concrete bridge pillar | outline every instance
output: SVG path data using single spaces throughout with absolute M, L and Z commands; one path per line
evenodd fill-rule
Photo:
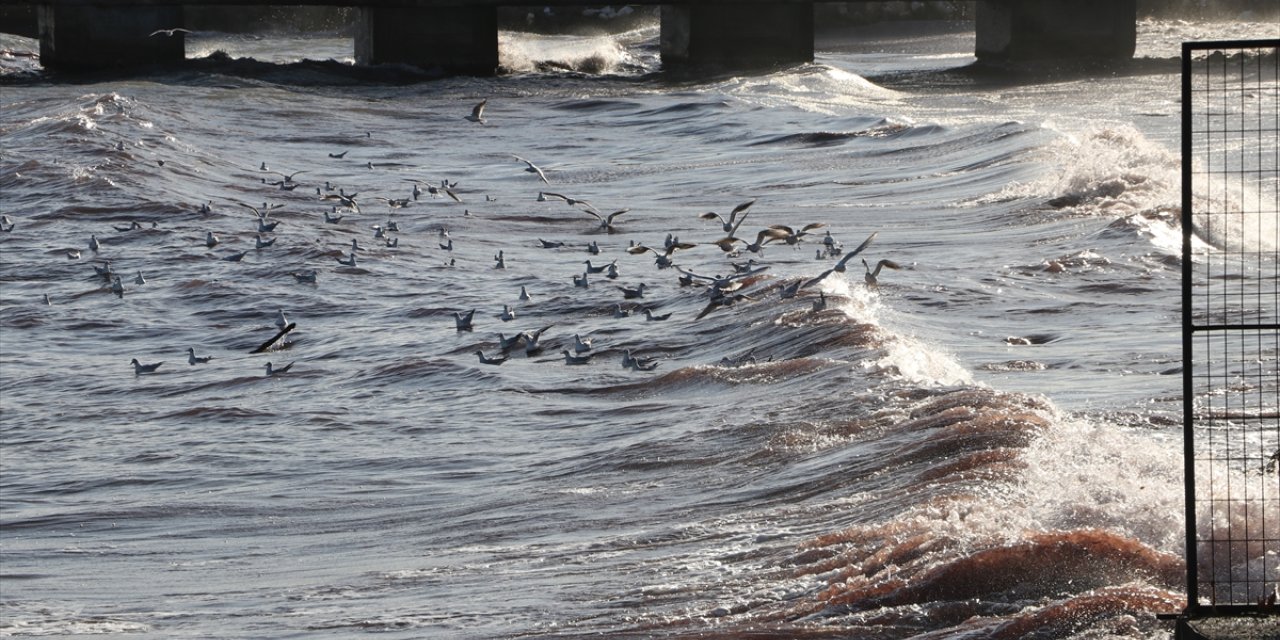
M 791 2 L 774 4 L 742 4 L 730 3 L 677 5 L 662 5 L 661 10 L 660 52 L 664 66 L 697 65 L 712 65 L 732 67 L 753 67 L 810 62 L 814 59 L 814 10 L 811 2 Z
M 171 35 L 150 35 L 157 30 L 183 27 L 183 7 L 174 5 L 159 6 L 143 5 L 113 6 L 78 4 L 74 5 L 41 5 L 37 11 L 41 64 L 47 69 L 72 71 L 81 70 L 97 70 L 183 61 L 185 55 L 183 34 L 179 31 Z
M 448 74 L 495 75 L 498 65 L 498 41 L 497 8 L 493 6 L 473 7 L 361 7 L 356 30 L 355 55 L 357 65 L 403 63 Z
M 978 0 L 976 15 L 976 56 L 983 61 L 1025 61 L 1051 59 L 1107 59 L 1132 58 L 1136 44 L 1136 0 L 1041 0 L 1037 2 L 1022 2 L 1015 0 Z

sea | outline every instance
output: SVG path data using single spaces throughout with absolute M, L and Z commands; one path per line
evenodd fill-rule
M 129 73 L 70 75 L 43 71 L 35 40 L 0 35 L 0 484 L 0 636 L 222 638 L 1168 639 L 1186 599 L 1181 323 L 1180 43 L 1276 36 L 1274 21 L 1141 20 L 1132 64 L 994 69 L 976 68 L 970 24 L 909 22 L 824 32 L 812 64 L 748 71 L 662 71 L 656 21 L 623 31 L 551 36 L 502 31 L 500 76 L 438 78 L 406 66 L 355 67 L 352 39 L 333 34 L 187 34 L 187 63 Z M 1275 557 L 1247 557 L 1244 564 L 1280 577 Z

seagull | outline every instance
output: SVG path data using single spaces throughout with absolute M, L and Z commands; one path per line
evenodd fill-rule
M 584 365 L 589 363 L 592 357 L 592 354 L 580 355 L 575 355 L 567 350 L 562 350 L 562 354 L 564 355 L 566 365 Z
M 630 211 L 630 207 L 616 211 L 605 216 L 589 209 L 584 209 L 584 212 L 594 217 L 600 221 L 600 229 L 604 230 L 608 233 L 613 233 L 617 231 L 613 224 L 615 218 Z
M 525 170 L 526 172 L 535 173 L 544 184 L 549 184 L 549 183 L 542 169 L 538 167 L 531 162 L 518 156 L 512 156 L 517 160 L 525 163 L 527 166 Z
M 757 235 L 754 243 L 749 243 L 741 239 L 734 236 L 730 236 L 713 242 L 725 252 L 729 252 L 733 251 L 734 243 L 741 242 L 746 250 L 753 253 L 759 253 L 765 245 L 774 240 L 782 240 L 787 238 L 790 234 L 788 230 L 771 227 L 761 230 Z
M 104 266 L 92 265 L 97 275 L 109 280 L 114 276 L 114 272 L 112 269 L 110 261 L 105 261 L 103 265 Z
M 806 225 L 798 231 L 795 230 L 785 225 L 774 225 L 769 228 L 785 232 L 785 234 L 781 239 L 790 245 L 796 245 L 804 236 L 809 234 L 812 230 L 819 228 L 824 227 L 826 223 L 812 223 Z
M 328 157 L 336 159 L 341 159 L 345 157 L 350 150 L 345 150 L 339 153 L 328 153 Z
M 426 185 L 426 192 L 433 196 L 440 196 L 441 192 L 457 202 L 462 203 L 463 201 L 447 184 L 447 180 L 439 187 L 433 185 L 424 181 L 408 178 L 406 180 L 414 183 L 414 199 L 423 192 L 419 185 Z
M 317 281 L 317 271 L 313 269 L 305 272 L 292 272 L 291 274 L 298 283 L 308 284 L 315 284 Z
M 895 270 L 902 268 L 896 262 L 886 259 L 882 259 L 878 261 L 874 270 L 870 268 L 866 260 L 862 258 L 862 262 L 866 271 L 864 275 L 864 281 L 870 287 L 874 287 L 878 286 L 877 278 L 882 268 L 887 267 Z
M 787 299 L 794 298 L 803 284 L 804 280 L 800 279 L 793 282 L 781 288 L 780 292 L 782 299 Z
M 672 267 L 674 264 L 669 257 L 677 250 L 693 248 L 695 245 L 691 243 L 676 243 L 662 251 L 643 245 L 637 245 L 627 249 L 628 253 L 637 255 L 651 250 L 655 255 L 655 264 L 661 269 Z
M 503 310 L 499 317 L 502 321 L 507 322 L 515 319 L 516 315 L 514 309 L 509 305 L 503 305 Z
M 813 301 L 812 305 L 812 309 L 815 313 L 826 309 L 827 305 L 827 299 L 824 291 L 820 291 L 818 300 Z
M 130 361 L 135 370 L 135 375 L 138 375 L 154 373 L 164 362 L 160 362 L 149 364 L 142 364 L 135 358 Z
M 330 224 L 336 224 L 340 223 L 343 217 L 342 215 L 338 215 L 336 211 L 336 207 L 334 207 L 332 213 L 328 212 L 324 212 L 324 222 Z
M 188 358 L 189 365 L 206 364 L 212 360 L 214 356 L 196 356 L 193 348 L 189 347 L 187 348 Z
M 135 220 L 131 221 L 130 225 L 124 227 L 113 225 L 114 229 L 119 232 L 126 232 L 144 228 L 141 224 Z
M 100 248 L 100 242 L 97 240 L 96 235 L 92 234 L 90 240 L 88 244 L 89 249 L 94 252 L 98 252 Z
M 121 298 L 123 298 L 124 290 L 120 276 L 116 276 L 111 284 L 111 291 L 116 295 Z
M 269 240 L 264 240 L 259 234 L 256 238 L 255 249 L 261 249 L 266 248 L 272 246 L 276 242 L 277 238 L 272 238 Z
M 620 303 L 615 305 L 615 309 L 613 313 L 613 318 L 623 318 L 628 317 L 632 315 L 632 310 L 628 309 L 624 309 Z
M 656 359 L 644 358 L 637 358 L 631 355 L 630 349 L 624 349 L 623 353 L 622 364 L 623 368 L 628 368 L 640 371 L 650 371 L 656 369 L 658 362 Z
M 634 288 L 618 287 L 617 288 L 624 293 L 624 298 L 629 299 L 643 298 L 645 289 L 647 285 L 643 283 Z
M 452 238 L 449 238 L 448 242 L 439 244 L 440 248 L 447 251 L 453 251 L 454 247 Z
M 453 312 L 457 331 L 469 331 L 473 329 L 472 319 L 475 313 L 475 309 L 473 309 L 464 314 L 459 312 Z
M 525 332 L 520 332 L 508 338 L 501 333 L 498 333 L 499 343 L 499 347 L 504 353 L 510 349 L 515 347 L 525 336 Z
M 547 241 L 541 238 L 538 238 L 541 248 L 550 249 L 565 247 L 565 243 L 562 241 Z
M 727 219 L 715 212 L 709 212 L 701 214 L 699 218 L 710 220 L 717 219 L 721 222 L 723 231 L 732 236 L 736 230 L 746 218 L 745 212 L 756 202 L 756 198 L 735 207 L 731 212 Z M 741 218 L 737 218 L 739 213 L 743 214 Z
M 527 301 L 531 300 L 531 296 L 527 291 L 525 286 L 523 284 L 520 289 L 519 300 L 528 302 Z
M 351 209 L 357 213 L 361 212 L 355 198 L 358 194 L 353 193 L 349 195 L 340 192 L 339 194 L 326 194 L 321 197 L 321 200 L 328 201 L 338 201 L 341 205 Z
M 50 297 L 47 293 L 43 295 L 43 301 L 45 305 L 49 306 L 53 305 Z
M 336 258 L 337 262 L 345 266 L 355 267 L 357 263 L 356 255 L 354 251 L 351 251 L 346 259 L 340 258 Z
M 285 205 L 279 204 L 269 205 L 268 203 L 264 202 L 261 208 L 244 203 L 238 202 L 242 206 L 248 208 L 253 211 L 260 220 L 264 220 L 268 217 L 271 210 L 281 208 Z
M 591 203 L 583 199 L 579 199 L 552 192 L 540 192 L 538 201 L 545 201 L 547 197 L 557 198 L 572 206 L 577 205 L 582 205 L 590 210 L 595 210 Z
M 280 368 L 274 368 L 272 363 L 268 361 L 265 365 L 265 376 L 270 377 L 288 372 L 294 364 L 294 361 Z
M 212 248 L 217 245 L 220 241 L 218 237 L 211 231 L 207 231 L 205 242 L 207 248 Z
M 580 276 L 574 275 L 573 280 L 574 286 L 580 288 L 589 288 L 588 273 L 584 273 Z
M 606 266 L 606 277 L 610 279 L 617 279 L 619 276 L 618 268 L 615 261 Z
M 662 321 L 666 320 L 670 318 L 672 314 L 670 313 L 665 314 L 661 315 L 654 315 L 650 308 L 645 308 L 644 312 L 647 321 Z
M 173 36 L 177 33 L 187 34 L 192 32 L 184 28 L 171 28 L 169 29 L 158 29 L 149 34 L 149 37 L 153 37 L 157 35 Z
M 587 245 L 587 252 L 593 255 L 597 255 L 601 252 L 597 242 L 593 240 L 592 242 Z
M 806 282 L 801 288 L 805 288 L 819 282 L 834 272 L 845 273 L 847 262 L 866 248 L 874 239 L 879 232 L 874 232 L 856 248 L 848 253 L 830 269 L 822 273 L 818 276 Z
M 0 231 L 5 232 L 12 232 L 16 224 L 8 215 L 0 216 Z
M 81 255 L 81 250 L 67 250 L 66 253 L 68 259 L 75 260 L 80 259 Z
M 470 115 L 465 116 L 466 119 L 472 122 L 476 122 L 480 124 L 486 124 L 486 121 L 483 117 L 483 112 L 487 103 L 487 97 L 474 106 Z
M 273 232 L 280 222 L 279 220 L 274 220 L 269 222 L 264 218 L 259 220 L 258 232 L 260 233 Z
M 605 272 L 609 267 L 609 265 L 593 266 L 590 260 L 583 261 L 586 265 L 586 273 L 591 274 L 597 274 Z M 614 262 L 616 263 L 616 259 Z
M 140 285 L 146 284 L 146 281 L 139 269 L 133 283 Z
M 495 256 L 495 263 L 494 268 L 499 269 L 505 269 L 506 267 L 504 252 L 500 250 Z
M 222 260 L 233 262 L 240 262 L 247 255 L 247 251 L 242 251 L 240 252 L 222 257 Z
M 493 357 L 486 357 L 482 350 L 478 350 L 474 353 L 478 356 L 480 363 L 488 365 L 500 365 L 508 359 L 506 355 L 501 355 Z
M 739 293 L 733 294 L 725 294 L 721 293 L 712 297 L 708 304 L 695 318 L 695 320 L 702 318 L 717 308 L 730 306 L 736 302 L 741 300 L 750 298 L 744 294 Z
M 290 324 L 287 318 L 282 309 L 278 309 L 274 325 L 280 329 L 284 329 L 286 327 Z
M 525 342 L 525 350 L 526 356 L 536 355 L 543 349 L 539 343 L 541 335 L 551 326 L 549 325 L 533 332 L 527 332 L 521 333 Z
M 574 338 L 574 349 L 575 353 L 582 353 L 591 350 L 592 346 L 592 340 L 590 339 L 583 340 L 579 335 L 575 333 Z

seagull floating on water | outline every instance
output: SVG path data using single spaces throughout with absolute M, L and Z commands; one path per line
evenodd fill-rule
M 356 255 L 354 251 L 351 251 L 346 259 L 340 258 L 336 258 L 337 262 L 345 266 L 354 267 L 357 265 L 357 260 Z
M 135 370 L 135 375 L 138 375 L 154 373 L 164 362 L 160 362 L 148 364 L 141 364 L 135 357 L 131 362 L 131 363 Z
M 475 313 L 475 309 L 472 309 L 464 314 L 459 312 L 452 312 L 455 319 L 456 329 L 459 331 L 469 331 L 473 329 L 472 321 Z
M 315 284 L 317 281 L 317 271 L 313 269 L 305 272 L 293 272 L 292 275 L 298 283 L 309 284 Z
M 487 97 L 474 106 L 471 113 L 464 118 L 467 120 L 481 124 L 486 124 L 486 120 L 483 117 L 483 113 L 487 103 Z
M 575 353 L 582 353 L 591 350 L 592 346 L 592 340 L 590 339 L 583 340 L 576 332 L 574 335 L 574 349 Z
M 514 309 L 509 305 L 503 305 L 503 310 L 499 317 L 502 321 L 507 322 L 515 319 L 516 315 Z
M 274 368 L 272 363 L 268 361 L 265 365 L 265 375 L 268 377 L 283 374 L 289 371 L 294 364 L 294 361 L 280 368 Z
M 211 231 L 207 231 L 205 242 L 207 248 L 212 248 L 217 245 L 220 241 L 218 237 Z
M 482 350 L 478 350 L 475 352 L 478 357 L 480 363 L 488 365 L 500 365 L 508 359 L 508 357 L 504 355 L 500 355 L 493 357 L 489 357 L 484 354 Z
M 188 359 L 189 365 L 204 364 L 210 362 L 213 358 L 213 356 L 195 356 L 194 348 L 188 347 L 187 351 L 188 353 Z
M 592 357 L 592 354 L 578 355 L 573 354 L 567 350 L 562 350 L 562 354 L 564 355 L 566 365 L 584 365 L 589 363 Z
M 664 321 L 670 318 L 672 314 L 670 312 L 662 315 L 654 315 L 650 308 L 645 308 L 644 312 L 647 321 Z

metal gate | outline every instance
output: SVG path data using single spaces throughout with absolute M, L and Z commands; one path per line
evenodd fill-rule
M 1193 617 L 1275 612 L 1280 570 L 1280 245 L 1280 73 L 1276 70 L 1280 40 L 1184 43 L 1182 58 L 1182 168 L 1184 415 L 1187 523 L 1188 615 Z

